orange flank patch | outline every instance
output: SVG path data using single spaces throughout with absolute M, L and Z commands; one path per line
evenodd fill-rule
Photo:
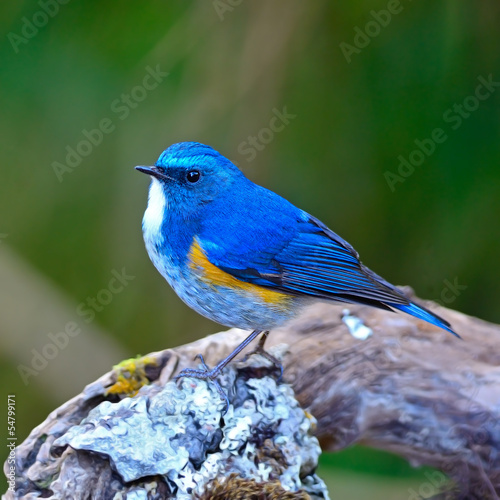
M 190 268 L 194 271 L 201 275 L 201 279 L 210 285 L 226 287 L 244 292 L 249 292 L 256 295 L 262 300 L 267 303 L 277 305 L 286 305 L 291 299 L 290 295 L 274 291 L 270 289 L 242 281 L 225 272 L 210 262 L 201 248 L 195 237 L 189 253 Z

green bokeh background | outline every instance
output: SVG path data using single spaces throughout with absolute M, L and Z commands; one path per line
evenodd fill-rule
M 499 268 L 500 88 L 496 88 L 454 131 L 442 115 L 474 94 L 480 76 L 500 82 L 500 4 L 496 1 L 400 1 L 401 8 L 384 27 L 373 25 L 373 10 L 387 9 L 388 1 L 215 1 L 197 2 L 70 0 L 44 23 L 40 2 L 9 0 L 0 4 L 0 151 L 2 155 L 0 189 L 0 264 L 9 267 L 13 258 L 23 269 L 22 280 L 0 280 L 1 297 L 16 297 L 15 307 L 0 306 L 1 374 L 4 394 L 17 394 L 17 432 L 20 441 L 57 406 L 105 371 L 88 358 L 84 377 L 74 377 L 70 366 L 81 357 L 80 343 L 89 328 L 100 330 L 89 342 L 106 342 L 110 349 L 109 366 L 124 357 L 186 343 L 221 328 L 184 307 L 152 266 L 144 249 L 140 227 L 149 181 L 132 169 L 134 165 L 153 164 L 160 152 L 173 142 L 192 140 L 208 143 L 234 161 L 253 180 L 277 192 L 318 217 L 353 244 L 369 267 L 396 284 L 411 284 L 421 298 L 447 300 L 447 306 L 499 323 L 500 272 Z M 419 487 L 426 477 L 392 456 L 359 449 L 325 457 L 320 472 L 332 485 L 332 497 L 409 498 L 409 487 Z M 53 314 L 36 328 L 23 326 L 26 317 L 39 317 L 39 299 L 52 300 L 39 286 L 58 294 L 62 308 L 82 326 L 82 335 L 72 340 L 50 367 L 23 383 L 16 367 L 30 364 L 33 349 L 41 349 L 47 342 L 47 332 L 63 330 L 66 320 Z M 113 269 L 125 269 L 135 279 L 86 325 L 75 312 L 77 305 L 106 287 Z M 385 172 L 398 173 L 398 155 L 406 157 L 439 126 L 448 138 L 410 175 L 390 188 Z M 71 171 L 56 177 L 53 162 L 65 163 L 66 147 L 74 148 L 106 117 L 116 127 Z M 257 152 L 252 162 L 241 144 L 268 127 L 274 111 L 285 109 L 296 117 Z M 141 84 L 149 66 L 169 73 L 155 89 L 142 94 L 134 88 Z M 354 36 L 370 22 L 371 39 L 347 59 L 340 44 L 354 44 Z M 134 102 L 125 120 L 111 108 L 113 102 L 131 93 L 145 98 Z M 24 26 L 35 18 L 42 26 L 21 41 Z M 466 287 L 450 297 L 446 280 Z M 64 379 L 67 389 L 59 393 L 56 378 Z M 22 281 L 24 293 L 15 291 Z M 57 373 L 60 361 L 67 367 Z

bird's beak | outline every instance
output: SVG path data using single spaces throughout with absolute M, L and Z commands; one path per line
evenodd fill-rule
M 141 172 L 156 178 L 159 179 L 169 180 L 171 178 L 162 173 L 158 167 L 154 166 L 136 166 L 135 169 Z

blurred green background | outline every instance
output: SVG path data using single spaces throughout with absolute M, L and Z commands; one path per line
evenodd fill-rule
M 132 169 L 136 165 L 153 163 L 163 149 L 175 142 L 189 140 L 208 143 L 234 161 L 251 179 L 285 196 L 329 225 L 357 248 L 365 264 L 394 283 L 412 285 L 420 297 L 441 300 L 448 306 L 497 323 L 500 286 L 498 219 L 500 212 L 500 87 L 491 82 L 478 101 L 474 96 L 481 79 L 500 82 L 500 4 L 496 1 L 347 1 L 249 0 L 115 2 L 91 0 L 10 1 L 0 3 L 2 34 L 0 45 L 0 148 L 2 159 L 0 190 L 0 313 L 2 386 L 5 394 L 16 394 L 18 439 L 22 440 L 52 410 L 125 357 L 186 343 L 221 328 L 196 314 L 183 305 L 148 261 L 140 229 L 149 180 Z M 329 482 L 333 499 L 369 493 L 370 498 L 405 498 L 427 478 L 395 457 L 358 448 L 324 458 L 320 472 Z M 82 330 L 47 363 L 21 377 L 19 366 L 32 367 L 33 357 L 73 321 Z M 447 139 L 419 154 L 417 142 L 430 137 L 436 128 L 441 128 Z M 106 293 L 114 271 L 130 276 L 119 293 Z M 265 132 L 276 112 L 293 115 L 279 132 Z M 398 171 L 399 155 L 421 165 Z M 81 153 L 81 161 L 66 158 L 70 149 Z M 104 121 L 106 133 L 94 132 Z M 89 306 L 88 298 L 95 297 L 97 306 Z

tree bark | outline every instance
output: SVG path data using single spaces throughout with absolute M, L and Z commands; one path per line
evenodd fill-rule
M 337 451 L 356 443 L 399 454 L 415 466 L 428 465 L 437 468 L 453 481 L 445 483 L 444 474 L 436 478 L 444 488 L 439 498 L 497 499 L 500 491 L 500 327 L 427 302 L 427 307 L 451 322 L 461 339 L 425 322 L 403 314 L 396 314 L 363 306 L 349 306 L 350 315 L 358 318 L 374 333 L 363 341 L 353 337 L 342 318 L 346 307 L 322 304 L 311 307 L 298 319 L 286 327 L 272 331 L 265 346 L 275 355 L 283 354 L 284 382 L 291 385 L 300 404 L 317 419 L 316 434 L 324 451 Z M 118 380 L 115 369 L 87 387 L 82 393 L 51 414 L 45 422 L 33 430 L 28 438 L 17 450 L 21 476 L 37 461 L 42 469 L 54 440 L 72 426 L 80 423 L 90 410 L 106 399 L 113 399 L 108 390 Z M 149 355 L 143 374 L 147 381 L 162 387 L 183 368 L 200 366 L 193 358 L 201 353 L 209 366 L 213 366 L 236 347 L 249 333 L 233 329 L 201 339 L 193 343 Z M 41 442 L 40 436 L 55 436 Z M 18 498 L 7 494 L 4 498 Z

